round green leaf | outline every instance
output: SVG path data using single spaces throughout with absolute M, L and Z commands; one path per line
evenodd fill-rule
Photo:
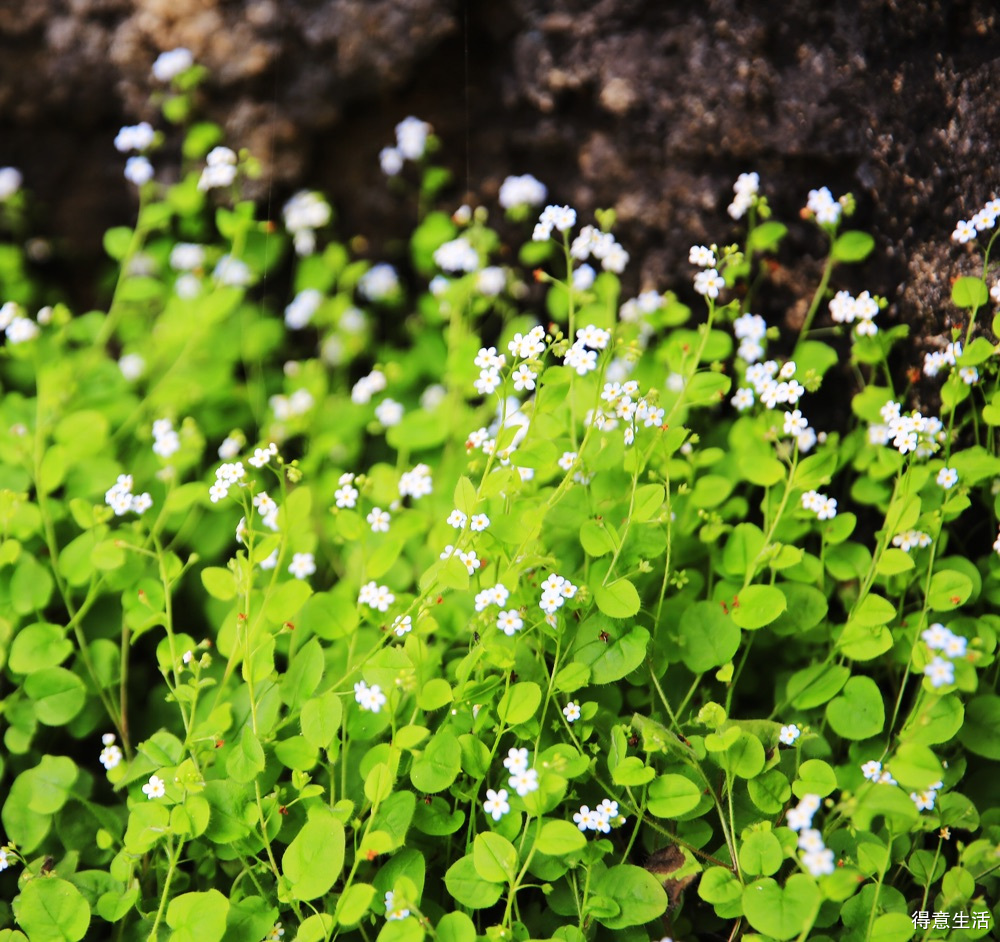
M 930 748 L 911 742 L 902 742 L 891 760 L 892 773 L 902 788 L 919 791 L 942 780 L 944 773 L 941 763 Z
M 732 621 L 740 627 L 751 630 L 760 628 L 773 622 L 787 607 L 785 596 L 777 586 L 751 585 L 742 590 L 738 595 L 738 604 L 734 603 L 731 609 Z
M 435 928 L 435 934 L 436 942 L 476 942 L 477 935 L 474 924 L 469 916 L 461 912 L 453 912 L 442 917 Z
M 499 834 L 487 831 L 476 835 L 473 848 L 473 861 L 477 874 L 483 879 L 493 883 L 509 883 L 513 881 L 517 871 L 518 855 L 513 845 Z
M 975 698 L 968 703 L 965 713 L 965 721 L 959 733 L 959 740 L 971 752 L 992 760 L 1000 760 L 1000 697 L 992 694 L 987 694 Z
M 831 253 L 835 261 L 845 263 L 854 263 L 862 261 L 867 258 L 874 248 L 875 242 L 872 236 L 865 232 L 856 230 L 848 230 L 839 235 L 832 246 Z
M 430 739 L 427 747 L 410 769 L 410 779 L 416 789 L 421 792 L 434 793 L 442 791 L 450 786 L 457 776 L 461 767 L 461 746 L 455 735 L 446 730 L 440 730 Z
M 870 942 L 908 942 L 916 932 L 916 928 L 913 918 L 906 914 L 898 912 L 880 914 L 873 924 L 869 938 Z
M 655 817 L 666 818 L 676 818 L 694 809 L 700 802 L 702 795 L 701 789 L 693 782 L 684 776 L 676 774 L 659 775 L 649 787 L 647 808 Z
M 501 720 L 509 725 L 515 725 L 525 722 L 533 717 L 541 702 L 541 690 L 538 684 L 529 681 L 514 684 L 502 695 L 498 708 L 498 715 Z
M 344 861 L 345 835 L 343 824 L 327 812 L 310 818 L 286 849 L 282 858 L 282 872 L 289 881 L 291 894 L 294 899 L 303 900 L 315 899 L 325 894 L 338 878 Z
M 631 865 L 619 865 L 610 868 L 593 880 L 592 891 L 595 895 L 607 897 L 617 903 L 618 911 L 615 915 L 598 916 L 598 920 L 609 929 L 620 929 L 644 924 L 660 917 L 667 910 L 668 900 L 665 890 L 658 880 L 645 869 Z
M 981 278 L 963 276 L 956 279 L 952 287 L 951 298 L 953 303 L 959 308 L 973 309 L 983 306 L 988 302 L 989 296 L 987 286 Z
M 11 644 L 7 664 L 14 673 L 29 674 L 42 669 L 59 666 L 72 652 L 73 647 L 71 642 L 67 639 L 63 628 L 55 624 L 44 622 L 24 626 L 18 633 Z
M 772 831 L 758 831 L 749 834 L 740 847 L 739 854 L 740 865 L 743 871 L 751 876 L 768 875 L 775 873 L 780 867 L 784 858 L 784 854 L 781 843 Z
M 445 873 L 445 885 L 451 896 L 459 903 L 473 909 L 481 909 L 490 907 L 498 901 L 503 892 L 504 887 L 502 883 L 490 882 L 481 878 L 477 873 L 472 854 L 467 854 L 454 863 Z
M 77 942 L 85 937 L 90 921 L 90 907 L 80 892 L 73 884 L 59 878 L 36 878 L 27 882 L 12 905 L 18 922 L 33 942 Z
M 536 851 L 551 856 L 556 856 L 580 850 L 587 845 L 586 837 L 577 826 L 567 821 L 557 820 L 551 820 L 544 824 L 535 845 Z
M 638 593 L 633 584 L 626 579 L 620 579 L 606 586 L 599 584 L 593 588 L 594 597 L 601 612 L 613 618 L 628 618 L 633 616 L 640 610 L 641 602 Z
M 30 674 L 25 680 L 24 689 L 35 705 L 35 712 L 39 722 L 51 726 L 62 726 L 74 718 L 83 707 L 86 697 L 84 684 L 77 675 L 61 667 L 51 667 Z
M 678 627 L 678 638 L 681 658 L 687 668 L 694 673 L 702 673 L 728 663 L 739 648 L 742 633 L 730 616 L 725 614 L 717 603 L 701 601 L 689 605 L 681 616 Z
M 817 916 L 821 900 L 819 889 L 812 879 L 802 874 L 792 874 L 782 889 L 773 879 L 765 878 L 756 881 L 743 888 L 743 905 L 745 916 L 752 927 L 776 940 L 788 940 L 802 933 Z
M 359 923 L 367 911 L 375 895 L 375 888 L 371 884 L 363 883 L 353 883 L 342 895 L 338 901 L 335 914 L 338 922 L 341 926 L 350 927 Z
M 832 767 L 824 760 L 811 759 L 805 761 L 800 765 L 797 778 L 792 787 L 793 792 L 799 799 L 808 794 L 812 794 L 824 797 L 834 791 L 837 786 L 836 776 Z M 895 761 L 893 767 L 895 771 Z
M 219 942 L 226 931 L 226 921 L 230 904 L 228 898 L 217 890 L 213 889 L 203 892 L 192 892 L 181 894 L 173 899 L 168 906 L 166 915 L 167 923 L 174 931 L 171 936 L 171 942 Z
M 858 740 L 866 739 L 879 734 L 883 730 L 885 721 L 884 705 L 881 692 L 874 680 L 865 676 L 855 676 L 848 680 L 841 695 L 830 701 L 826 709 L 826 716 L 833 730 L 839 735 L 847 739 Z
M 947 611 L 952 610 L 965 603 L 971 595 L 973 587 L 971 579 L 965 574 L 954 570 L 943 570 L 935 573 L 932 578 L 927 600 L 929 608 L 934 611 Z

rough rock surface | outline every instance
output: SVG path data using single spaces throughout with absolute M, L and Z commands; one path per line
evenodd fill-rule
M 948 241 L 953 223 L 1000 189 L 994 142 L 1000 114 L 997 15 L 992 0 L 836 0 L 828 4 L 791 0 L 780 7 L 760 0 L 710 0 L 694 6 L 633 0 L 520 0 L 489 4 L 450 0 L 34 0 L 0 7 L 0 162 L 21 166 L 47 214 L 47 228 L 82 260 L 93 260 L 104 227 L 127 219 L 131 208 L 111 139 L 119 124 L 156 116 L 147 103 L 150 63 L 159 51 L 186 44 L 213 73 L 204 95 L 207 112 L 225 125 L 229 144 L 247 146 L 265 161 L 276 198 L 303 184 L 326 189 L 338 207 L 343 231 L 405 233 L 408 222 L 399 202 L 388 196 L 375 159 L 399 119 L 410 112 L 433 122 L 458 182 L 453 198 L 490 202 L 506 173 L 533 172 L 550 186 L 552 197 L 582 210 L 611 205 L 619 212 L 619 237 L 634 257 L 630 287 L 688 288 L 687 247 L 694 242 L 727 240 L 736 233 L 724 211 L 737 173 L 756 168 L 780 218 L 794 220 L 809 188 L 825 184 L 858 196 L 857 224 L 874 232 L 880 251 L 860 272 L 844 273 L 844 285 L 883 293 L 893 301 L 888 317 L 909 322 L 925 344 L 934 344 L 948 317 L 949 279 L 963 267 L 963 253 Z M 795 301 L 813 290 L 819 242 L 806 226 L 794 226 L 772 320 L 795 315 Z

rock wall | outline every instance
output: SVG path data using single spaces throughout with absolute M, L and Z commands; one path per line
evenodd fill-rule
M 328 191 L 338 208 L 342 231 L 406 233 L 408 211 L 387 194 L 376 158 L 400 118 L 412 113 L 433 122 L 457 179 L 454 200 L 491 201 L 507 173 L 532 172 L 549 185 L 552 198 L 582 210 L 613 205 L 621 221 L 619 237 L 634 259 L 629 287 L 689 288 L 688 246 L 697 241 L 725 241 L 735 233 L 724 211 L 737 173 L 757 169 L 779 217 L 794 220 L 809 188 L 823 185 L 858 196 L 857 223 L 878 237 L 879 255 L 848 279 L 891 298 L 889 317 L 908 321 L 929 342 L 944 329 L 950 277 L 972 262 L 948 240 L 954 223 L 1000 190 L 994 151 L 998 124 L 998 15 L 991 0 L 790 0 L 779 7 L 760 0 L 708 0 L 698 5 L 636 0 L 257 0 L 36 0 L 0 7 L 0 162 L 20 166 L 40 201 L 46 227 L 80 262 L 92 262 L 104 227 L 130 218 L 130 197 L 111 141 L 119 125 L 148 117 L 149 67 L 158 52 L 184 44 L 213 72 L 204 94 L 207 112 L 225 125 L 228 144 L 248 147 L 265 162 L 275 199 L 304 184 Z M 769 317 L 795 320 L 816 281 L 818 241 L 805 225 L 795 226 Z

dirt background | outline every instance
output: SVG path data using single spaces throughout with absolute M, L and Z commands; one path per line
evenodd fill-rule
M 0 163 L 19 166 L 35 196 L 34 218 L 69 267 L 59 274 L 80 285 L 91 276 L 105 227 L 129 221 L 135 206 L 111 140 L 121 124 L 158 118 L 148 102 L 151 63 L 159 52 L 183 44 L 213 72 L 202 101 L 207 115 L 225 125 L 228 144 L 249 147 L 266 165 L 261 191 L 276 207 L 300 185 L 323 189 L 336 204 L 340 234 L 404 235 L 413 213 L 386 189 L 376 158 L 402 117 L 412 113 L 433 123 L 457 182 L 445 201 L 492 204 L 506 174 L 532 172 L 549 186 L 551 199 L 575 205 L 586 218 L 596 206 L 617 209 L 620 239 L 633 257 L 625 287 L 691 290 L 687 251 L 692 242 L 725 242 L 737 233 L 724 211 L 737 173 L 757 169 L 779 218 L 794 221 L 810 187 L 854 192 L 860 205 L 854 224 L 874 232 L 879 251 L 860 271 L 845 272 L 838 285 L 881 293 L 893 302 L 885 318 L 910 323 L 919 341 L 904 359 L 914 362 L 946 329 L 950 279 L 973 265 L 972 256 L 948 240 L 954 224 L 1000 190 L 995 152 L 1000 124 L 998 14 L 991 0 L 858 0 L 765 2 L 709 0 L 699 4 L 630 0 L 165 0 L 8 0 L 0 6 Z M 765 314 L 795 324 L 816 282 L 821 243 L 809 226 L 795 223 Z

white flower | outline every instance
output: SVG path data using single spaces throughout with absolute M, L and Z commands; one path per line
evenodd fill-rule
M 495 346 L 480 348 L 474 360 L 474 365 L 483 370 L 504 368 L 506 361 L 506 357 L 502 354 L 498 355 Z
M 143 156 L 134 156 L 127 159 L 124 172 L 125 178 L 137 186 L 142 186 L 151 180 L 154 174 L 153 166 L 147 158 Z
M 579 376 L 584 376 L 588 373 L 597 370 L 597 355 L 596 351 L 586 349 L 578 340 L 566 353 L 564 359 L 564 364 L 574 369 Z
M 800 729 L 794 724 L 782 726 L 779 735 L 779 740 L 782 744 L 790 746 L 794 744 L 801 735 Z
M 488 395 L 493 393 L 501 383 L 501 379 L 499 371 L 495 368 L 481 369 L 479 377 L 474 383 L 475 388 L 480 395 Z
M 197 186 L 199 190 L 205 191 L 209 189 L 229 186 L 234 182 L 237 172 L 237 156 L 229 147 L 217 146 L 210 151 L 206 158 L 207 165 L 203 170 Z
M 154 774 L 150 778 L 148 782 L 142 786 L 142 792 L 151 800 L 155 798 L 159 798 L 165 795 L 165 781 Z
M 514 609 L 509 610 L 500 611 L 497 618 L 497 626 L 506 636 L 512 636 L 523 627 L 523 621 L 518 611 Z
M 924 671 L 925 676 L 929 678 L 932 686 L 936 688 L 950 684 L 954 682 L 954 666 L 952 662 L 937 656 L 925 666 Z
M 695 292 L 713 299 L 717 298 L 721 289 L 725 287 L 725 281 L 714 267 L 699 272 L 695 275 L 694 284 Z
M 305 289 L 297 294 L 293 300 L 286 306 L 284 317 L 286 326 L 296 330 L 305 328 L 309 323 L 323 301 L 322 293 L 315 289 Z
M 862 765 L 861 770 L 865 779 L 874 782 L 878 782 L 882 773 L 882 764 L 876 760 L 869 760 Z
M 374 395 L 384 390 L 388 384 L 383 372 L 376 369 L 359 379 L 352 388 L 351 397 L 354 404 L 363 405 L 369 403 Z
M 284 937 L 285 933 L 280 921 L 275 923 L 273 927 L 264 938 L 261 942 L 281 942 L 281 939 Z
M 968 242 L 976 237 L 976 228 L 970 221 L 961 220 L 956 225 L 951 237 L 953 240 L 963 244 Z
M 791 412 L 786 411 L 784 414 L 784 422 L 783 427 L 784 433 L 788 435 L 797 436 L 808 427 L 808 422 L 802 415 L 801 411 L 797 409 Z
M 716 257 L 711 248 L 701 245 L 696 245 L 691 247 L 689 254 L 689 263 L 702 268 L 710 268 L 716 266 Z
M 572 723 L 578 720 L 581 715 L 581 709 L 578 703 L 571 701 L 564 707 L 562 712 L 568 722 Z
M 754 404 L 754 395 L 753 390 L 747 387 L 743 387 L 738 389 L 732 398 L 731 403 L 737 410 L 742 412 Z
M 313 553 L 295 553 L 291 564 L 289 565 L 288 570 L 295 578 L 302 580 L 315 573 L 316 569 Z
M 576 211 L 568 206 L 550 205 L 545 207 L 539 219 L 539 224 L 550 226 L 561 232 L 567 232 L 575 225 L 577 216 Z
M 434 262 L 443 270 L 449 272 L 471 272 L 477 270 L 480 264 L 479 255 L 464 236 L 442 244 L 433 254 Z
M 378 507 L 375 507 L 367 514 L 366 519 L 371 528 L 372 532 L 388 532 L 390 527 L 391 515 L 387 512 Z
M 6 338 L 9 344 L 17 344 L 27 342 L 36 338 L 39 333 L 39 329 L 36 323 L 28 318 L 24 317 L 15 317 L 5 329 Z
M 576 461 L 578 456 L 577 452 L 568 451 L 563 453 L 557 462 L 558 466 L 564 471 L 568 471 L 572 468 Z
M 358 292 L 365 298 L 371 301 L 384 301 L 395 295 L 399 290 L 400 285 L 397 273 L 393 267 L 386 263 L 379 263 L 364 273 L 358 281 Z
M 433 482 L 429 466 L 422 463 L 402 475 L 398 487 L 401 497 L 410 496 L 416 499 L 432 494 Z
M 152 70 L 154 76 L 158 81 L 167 82 L 191 68 L 194 64 L 192 53 L 186 48 L 180 47 L 169 51 L 162 52 L 153 63 Z
M 535 380 L 537 376 L 526 363 L 522 363 L 511 374 L 515 391 L 530 391 L 535 389 Z
M 226 254 L 219 259 L 213 272 L 213 278 L 219 283 L 227 286 L 242 287 L 249 285 L 253 279 L 252 272 L 245 262 Z
M 486 514 L 476 514 L 472 516 L 470 524 L 470 529 L 475 532 L 480 532 L 484 531 L 489 527 L 490 521 Z
M 517 774 L 528 769 L 528 750 L 525 748 L 511 748 L 503 762 L 504 767 L 512 774 Z
M 363 710 L 376 713 L 380 712 L 381 707 L 387 702 L 387 698 L 381 691 L 380 687 L 376 684 L 368 687 L 364 680 L 354 683 L 355 699 Z
M 501 207 L 508 209 L 523 205 L 532 206 L 541 205 L 547 197 L 547 188 L 530 173 L 518 176 L 509 176 L 504 180 L 499 189 L 498 200 Z
M 510 776 L 508 784 L 512 788 L 522 797 L 537 790 L 539 786 L 538 781 L 538 772 L 534 769 L 525 769 Z
M 490 297 L 495 297 L 503 291 L 506 283 L 506 275 L 503 269 L 497 266 L 491 266 L 481 269 L 476 278 L 476 287 L 479 292 L 485 296 Z
M 273 569 L 277 566 L 279 558 L 279 553 L 277 549 L 274 549 L 264 560 L 260 561 L 259 565 L 262 570 L 269 570 Z
M 23 180 L 22 174 L 16 168 L 10 167 L 4 167 L 0 169 L 0 202 L 6 201 L 18 192 L 21 187 Z
M 909 796 L 916 806 L 918 811 L 929 810 L 933 810 L 936 798 L 936 791 L 929 789 L 918 793 L 911 792 Z
M 392 623 L 391 628 L 398 637 L 401 637 L 412 630 L 412 617 L 409 615 L 402 615 L 396 617 Z
M 802 856 L 802 864 L 813 877 L 828 875 L 834 873 L 836 869 L 834 854 L 832 850 L 825 848 L 821 850 L 805 852 Z
M 593 285 L 597 274 L 591 265 L 585 263 L 574 269 L 572 277 L 572 285 L 575 290 L 580 291 L 586 291 Z
M 397 149 L 404 158 L 415 161 L 424 156 L 428 136 L 432 130 L 430 124 L 415 117 L 409 116 L 396 125 Z
M 946 490 L 951 488 L 958 482 L 958 472 L 953 468 L 944 467 L 939 470 L 936 479 L 937 484 Z
M 464 528 L 468 520 L 467 514 L 457 509 L 453 509 L 449 515 L 446 521 L 449 525 L 456 529 L 460 529 Z
M 154 133 L 152 126 L 144 121 L 134 126 L 125 126 L 120 129 L 114 140 L 114 146 L 120 153 L 126 153 L 132 150 L 139 151 L 145 150 L 153 143 Z
M 974 385 L 979 379 L 978 369 L 975 367 L 962 367 L 959 371 L 959 376 L 966 385 Z
M 501 789 L 496 791 L 492 789 L 487 789 L 487 798 L 483 804 L 483 808 L 484 812 L 492 817 L 494 821 L 498 821 L 511 810 L 508 801 L 508 793 L 506 789 Z
M 402 420 L 404 413 L 404 407 L 398 402 L 388 397 L 381 401 L 375 409 L 375 417 L 383 427 L 388 428 L 399 424 Z
M 120 764 L 123 759 L 123 754 L 121 749 L 111 741 L 113 743 L 105 743 L 105 748 L 100 752 L 99 760 L 106 770 L 111 770 Z
M 383 172 L 388 176 L 396 176 L 402 169 L 405 158 L 398 148 L 394 147 L 385 147 L 380 151 L 379 156 L 380 165 Z

